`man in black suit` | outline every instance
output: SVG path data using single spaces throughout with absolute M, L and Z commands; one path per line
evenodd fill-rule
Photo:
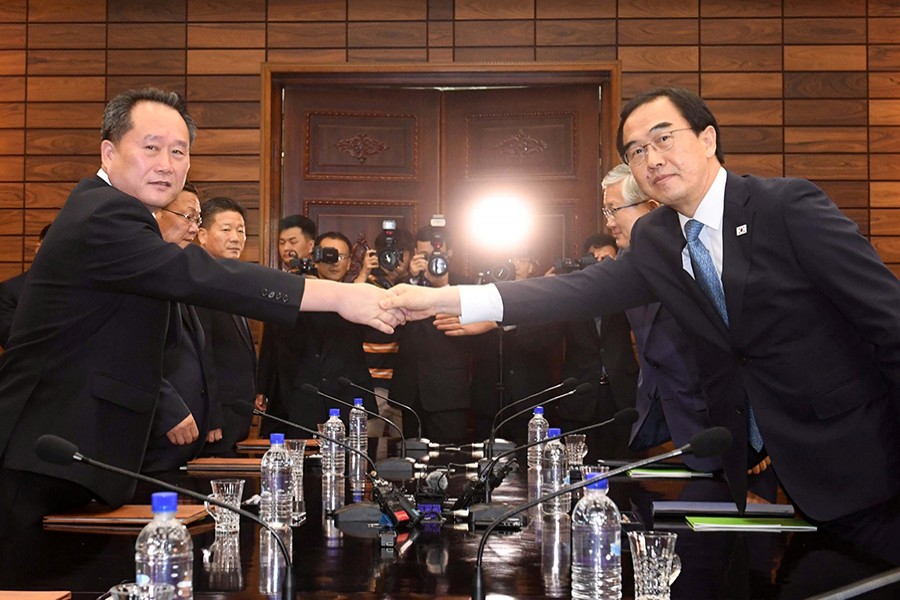
M 203 451 L 203 456 L 232 456 L 237 442 L 248 437 L 253 415 L 241 410 L 241 403 L 255 402 L 257 356 L 247 318 L 237 314 L 198 307 L 197 312 L 205 337 L 207 364 L 212 380 L 208 442 Z M 242 205 L 229 197 L 217 197 L 204 202 L 201 208 L 202 227 L 198 231 L 198 243 L 213 257 L 217 259 L 239 260 L 246 241 L 246 211 Z
M 254 318 L 293 323 L 299 310 L 336 310 L 349 319 L 390 331 L 401 319 L 377 305 L 385 293 L 371 286 L 346 286 L 303 279 L 239 261 L 217 261 L 198 247 L 180 248 L 163 240 L 151 211 L 169 204 L 185 184 L 196 127 L 177 95 L 150 88 L 122 93 L 108 104 L 103 117 L 100 172 L 77 185 L 59 213 L 31 269 L 12 328 L 10 346 L 0 360 L 0 529 L 10 530 L 38 522 L 43 515 L 96 498 L 116 507 L 130 500 L 135 486 L 130 479 L 78 463 L 61 467 L 41 460 L 34 452 L 35 439 L 49 432 L 72 441 L 88 456 L 135 472 L 141 466 L 159 393 L 165 340 L 171 300 L 242 312 Z
M 448 290 L 393 289 L 402 296 L 383 305 L 408 307 L 408 316 L 465 310 L 464 319 L 514 321 L 562 316 L 573 312 L 588 315 L 660 301 L 673 315 L 694 349 L 713 424 L 728 426 L 735 441 L 722 460 L 736 503 L 744 505 L 748 466 L 756 459 L 747 449 L 768 454 L 780 483 L 802 513 L 821 527 L 895 563 L 900 563 L 900 308 L 900 284 L 857 228 L 818 187 L 804 180 L 743 177 L 725 171 L 718 124 L 703 100 L 686 90 L 660 89 L 637 96 L 623 110 L 618 133 L 618 147 L 644 193 L 665 205 L 634 224 L 631 251 L 618 261 L 605 262 L 568 276 L 479 288 L 484 298 Z
M 304 341 L 301 327 L 284 328 L 273 323 L 266 323 L 263 328 L 257 370 L 257 389 L 256 404 L 259 409 L 282 418 L 288 418 L 287 407 L 300 364 Z M 310 259 L 317 232 L 317 225 L 307 217 L 298 214 L 288 216 L 280 220 L 278 225 L 279 255 L 282 270 L 303 276 L 301 261 Z M 284 430 L 284 426 L 272 420 L 264 419 L 260 425 L 260 436 L 267 437 L 272 432 Z
M 687 338 L 678 326 L 670 312 L 656 302 L 649 305 L 627 309 L 626 314 L 633 331 L 640 360 L 640 370 L 635 407 L 639 415 L 631 430 L 629 445 L 634 450 L 649 449 L 671 440 L 678 447 L 688 442 L 693 435 L 711 426 L 706 399 L 701 388 L 697 366 Z M 637 220 L 659 205 L 645 195 L 637 185 L 627 165 L 621 164 L 609 171 L 601 183 L 603 194 L 603 212 L 609 229 L 621 251 L 626 253 L 630 246 L 632 228 Z M 700 458 L 688 455 L 684 457 L 686 464 L 695 469 L 709 472 L 721 469 L 720 457 Z
M 147 473 L 170 471 L 178 468 L 199 455 L 208 434 L 209 398 L 207 378 L 203 363 L 205 341 L 203 331 L 194 307 L 183 303 L 171 303 L 170 326 L 163 359 L 163 376 L 160 388 L 160 394 L 141 471 Z M 164 240 L 184 248 L 192 243 L 202 222 L 198 192 L 194 185 L 186 181 L 184 188 L 169 205 L 157 210 L 154 214 Z
M 28 270 L 20 274 L 0 283 L 0 344 L 3 348 L 7 347 L 13 319 L 25 282 Z M 41 229 L 38 242 L 35 247 L 34 252 L 36 255 L 51 224 L 47 224 Z

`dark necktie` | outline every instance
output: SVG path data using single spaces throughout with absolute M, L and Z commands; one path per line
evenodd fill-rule
M 704 225 L 698 221 L 691 219 L 685 223 L 685 233 L 687 240 L 688 250 L 695 279 L 703 292 L 710 299 L 726 326 L 729 326 L 729 322 L 723 287 L 709 251 L 699 239 L 699 235 Z M 751 447 L 758 452 L 762 449 L 764 444 L 754 416 L 752 407 L 748 402 L 748 436 Z

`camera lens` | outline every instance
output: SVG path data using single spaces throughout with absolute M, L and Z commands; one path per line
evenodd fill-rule
M 392 271 L 398 267 L 400 260 L 399 252 L 394 249 L 385 249 L 378 254 L 379 265 L 383 270 Z
M 445 255 L 432 255 L 428 262 L 428 270 L 433 276 L 440 277 L 446 274 L 449 268 L 449 263 Z

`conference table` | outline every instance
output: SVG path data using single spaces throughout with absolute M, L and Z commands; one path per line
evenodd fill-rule
M 683 569 L 672 587 L 672 599 L 706 599 L 807 598 L 891 569 L 891 565 L 818 532 L 692 531 L 682 518 L 653 519 L 652 502 L 659 499 L 728 500 L 725 484 L 715 479 L 639 479 L 624 476 L 611 478 L 609 495 L 633 523 L 628 527 L 677 531 L 677 550 Z M 467 598 L 471 595 L 476 552 L 483 533 L 462 520 L 428 521 L 393 538 L 394 548 L 384 544 L 378 525 L 337 526 L 322 501 L 337 492 L 342 504 L 354 500 L 345 481 L 339 490 L 334 478 L 323 478 L 308 456 L 304 480 L 307 520 L 292 530 L 291 540 L 296 591 L 299 598 Z M 0 544 L 0 590 L 69 590 L 75 599 L 98 598 L 115 584 L 134 580 L 134 544 L 138 530 L 52 531 L 37 527 Z M 541 516 L 539 511 L 529 510 L 530 521 L 520 530 L 495 531 L 488 540 L 484 557 L 484 585 L 488 599 L 568 598 L 570 590 L 567 550 L 568 520 Z M 194 547 L 194 597 L 200 599 L 261 598 L 275 583 L 265 580 L 261 567 L 259 527 L 246 518 L 241 521 L 238 550 L 229 564 L 217 562 L 216 534 L 210 518 L 190 524 Z M 210 489 L 209 480 L 226 476 L 246 478 L 245 499 L 259 492 L 259 475 L 255 472 L 223 473 L 196 471 L 165 474 L 161 479 L 206 494 Z M 518 504 L 535 494 L 534 473 L 523 468 L 510 473 L 493 494 L 492 501 Z M 446 452 L 428 457 L 427 470 L 474 461 L 470 452 Z M 633 598 L 631 559 L 627 546 L 623 551 L 623 598 Z M 448 476 L 450 497 L 460 494 L 471 473 L 462 468 Z M 894 585 L 864 598 L 899 598 L 900 586 Z M 155 487 L 140 483 L 134 501 L 146 504 Z M 406 490 L 414 492 L 418 483 L 409 481 Z M 374 445 L 373 455 L 390 451 Z

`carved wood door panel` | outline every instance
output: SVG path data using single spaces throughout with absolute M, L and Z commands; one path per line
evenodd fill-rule
M 528 205 L 535 216 L 532 230 L 523 246 L 540 260 L 541 273 L 551 266 L 554 258 L 579 256 L 582 240 L 599 226 L 599 97 L 596 85 L 455 91 L 445 93 L 443 117 L 446 131 L 443 147 L 445 158 L 442 179 L 442 191 L 448 222 L 464 223 L 476 204 L 488 196 L 517 197 Z M 491 239 L 476 240 L 465 234 L 473 228 L 463 227 L 461 243 L 470 272 L 476 272 L 520 252 L 510 249 L 493 249 Z
M 325 88 L 287 87 L 284 102 L 282 215 L 305 213 L 316 222 L 320 232 L 335 230 L 346 234 L 353 243 L 361 232 L 372 245 L 381 228 L 382 218 L 396 218 L 399 226 L 415 231 L 421 210 L 428 214 L 438 206 L 439 140 L 439 91 L 375 88 Z
M 437 91 L 432 89 L 286 87 L 284 98 L 281 215 L 303 213 L 317 222 L 320 232 L 338 229 L 354 241 L 361 232 L 373 243 L 384 217 L 397 217 L 399 226 L 413 230 L 428 222 L 433 213 L 444 212 L 454 243 L 455 262 L 472 276 L 497 257 L 493 255 L 468 234 L 468 212 L 483 195 L 499 190 L 520 195 L 537 215 L 535 227 L 525 246 L 535 251 L 545 270 L 557 256 L 577 256 L 582 239 L 598 227 L 599 103 L 597 85 Z

